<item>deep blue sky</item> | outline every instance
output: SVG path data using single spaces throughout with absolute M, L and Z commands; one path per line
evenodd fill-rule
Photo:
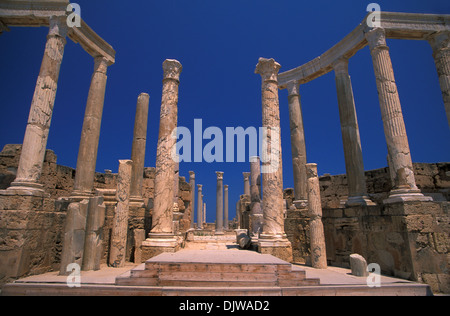
M 218 126 L 224 131 L 226 127 L 261 127 L 261 77 L 253 73 L 259 57 L 275 58 L 285 71 L 303 64 L 325 52 L 349 33 L 363 20 L 368 1 L 208 0 L 122 1 L 76 0 L 81 6 L 83 19 L 117 50 L 116 63 L 109 70 L 97 166 L 97 172 L 108 168 L 117 171 L 119 159 L 130 158 L 136 102 L 139 93 L 146 92 L 151 95 L 146 162 L 146 166 L 155 166 L 162 84 L 162 62 L 168 58 L 178 59 L 185 67 L 181 76 L 179 107 L 179 125 L 192 128 L 195 118 L 203 119 L 203 127 Z M 388 40 L 414 162 L 450 161 L 449 130 L 436 71 L 428 42 Z M 0 35 L 0 86 L 2 122 L 0 126 L 0 147 L 9 143 L 22 143 L 30 106 L 46 40 L 47 28 L 11 28 L 11 32 Z M 79 46 L 68 40 L 62 66 L 48 147 L 56 152 L 59 164 L 75 167 L 84 113 L 93 67 L 93 59 Z M 319 164 L 319 173 L 343 174 L 345 168 L 334 75 L 331 73 L 301 87 L 308 160 Z M 370 53 L 367 47 L 350 60 L 350 66 L 366 170 L 385 167 L 387 152 Z M 209 222 L 215 219 L 216 170 L 225 171 L 224 183 L 230 185 L 230 218 L 234 217 L 236 202 L 243 191 L 243 172 L 249 170 L 249 163 L 186 163 L 181 165 L 181 175 L 188 177 L 189 169 L 197 172 L 197 183 L 203 184 Z M 384 11 L 450 14 L 450 2 L 444 0 L 378 1 Z M 283 150 L 284 188 L 293 187 L 287 93 L 280 90 L 280 102 Z

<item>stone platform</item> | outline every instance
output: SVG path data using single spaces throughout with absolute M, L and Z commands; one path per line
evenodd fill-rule
M 100 271 L 81 272 L 81 287 L 69 288 L 66 284 L 67 277 L 58 276 L 56 272 L 25 278 L 4 286 L 1 294 L 5 296 L 12 295 L 70 295 L 74 296 L 95 295 L 106 295 L 125 296 L 132 295 L 155 296 L 342 296 L 346 295 L 357 296 L 421 296 L 432 295 L 429 286 L 389 277 L 381 277 L 381 288 L 368 288 L 365 278 L 352 277 L 349 270 L 331 267 L 322 271 L 304 266 L 293 265 L 272 256 L 249 251 L 230 249 L 228 250 L 183 250 L 176 253 L 164 253 L 140 265 L 119 269 L 103 267 Z

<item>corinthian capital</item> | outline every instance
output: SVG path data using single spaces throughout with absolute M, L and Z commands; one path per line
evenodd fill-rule
M 178 81 L 179 81 L 181 72 L 182 70 L 182 66 L 180 62 L 176 60 L 168 59 L 164 61 L 163 66 L 164 76 L 164 80 L 167 79 L 172 79 Z
M 263 80 L 278 81 L 278 73 L 282 66 L 273 59 L 260 58 L 255 71 L 256 74 L 260 74 L 262 76 Z

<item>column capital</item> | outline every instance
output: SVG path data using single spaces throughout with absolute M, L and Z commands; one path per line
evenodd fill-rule
M 252 173 L 249 172 L 243 172 L 244 180 L 248 180 L 250 178 L 250 174 Z
M 264 81 L 273 81 L 278 82 L 278 75 L 280 68 L 281 70 L 281 65 L 274 60 L 273 58 L 269 59 L 264 58 L 260 58 L 258 63 L 256 67 L 255 73 L 261 75 Z
M 375 28 L 365 33 L 366 41 L 367 39 L 368 43 L 371 51 L 378 48 L 388 48 L 386 41 L 386 36 L 385 29 L 383 28 Z
M 195 180 L 195 172 L 193 171 L 189 171 L 190 179 Z
M 349 59 L 347 58 L 341 57 L 343 58 L 340 58 L 334 62 L 333 62 L 332 66 L 334 70 L 336 75 L 342 75 L 340 74 L 347 75 L 348 75 L 349 71 L 348 72 Z
M 217 171 L 216 173 L 217 175 L 217 180 L 223 180 L 223 178 L 224 172 Z
M 163 69 L 164 73 L 163 80 L 171 79 L 176 81 L 179 82 L 180 76 L 181 73 L 183 68 L 180 62 L 176 60 L 172 59 L 168 59 L 163 62 Z
M 450 47 L 450 32 L 446 31 L 447 32 L 438 32 L 431 35 L 426 38 L 430 44 L 433 50 L 434 54 L 438 53 L 440 50 L 449 49 Z
M 201 191 L 202 191 L 202 189 L 203 185 L 199 184 L 197 184 L 198 190 Z
M 98 56 L 94 58 L 94 72 L 103 73 L 101 74 L 106 74 L 108 68 L 111 64 L 105 57 L 101 56 Z
M 306 170 L 308 179 L 311 178 L 318 177 L 318 165 L 315 163 L 310 163 L 306 164 Z
M 287 83 L 288 96 L 300 96 L 300 83 L 297 81 L 289 81 L 291 82 Z
M 67 18 L 66 16 L 56 17 L 58 16 L 53 16 L 49 18 L 49 31 L 48 36 L 56 36 L 65 38 L 68 34 L 69 30 L 69 28 L 67 24 Z
M 224 189 L 227 190 L 228 190 L 229 186 L 230 185 L 224 185 Z

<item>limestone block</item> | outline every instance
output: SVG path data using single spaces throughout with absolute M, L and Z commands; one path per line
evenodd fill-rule
M 360 277 L 367 277 L 369 274 L 367 268 L 367 263 L 365 259 L 361 255 L 357 254 L 353 254 L 351 255 L 350 256 L 350 264 L 352 272 L 352 275 Z

